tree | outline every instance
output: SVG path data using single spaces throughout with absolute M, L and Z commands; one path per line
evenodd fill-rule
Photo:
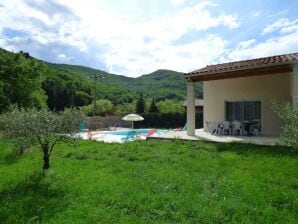
M 108 114 L 114 113 L 113 112 L 113 105 L 111 101 L 109 100 L 103 99 L 99 99 L 101 100 L 96 100 L 96 102 L 95 115 L 104 116 Z M 84 114 L 89 116 L 93 115 L 93 104 L 89 104 L 91 105 L 84 106 L 79 109 L 84 113 Z
M 58 142 L 65 141 L 71 141 L 74 134 L 79 131 L 79 124 L 83 121 L 83 117 L 78 110 L 72 109 L 66 109 L 65 111 L 58 114 L 45 109 L 40 110 L 32 109 L 27 110 L 14 108 L 14 109 L 0 116 L 0 126 L 6 138 L 9 138 L 17 140 L 18 146 L 24 149 L 28 148 L 31 145 L 38 145 L 43 155 L 43 170 L 47 170 L 50 166 L 49 160 L 55 146 Z
M 156 103 L 155 104 L 155 100 L 153 97 L 152 99 L 149 110 L 150 113 L 158 113 L 158 109 Z
M 125 115 L 131 113 L 135 113 L 135 107 L 136 109 L 135 103 L 127 103 L 123 104 L 120 104 L 115 106 L 115 110 L 114 113 L 116 115 Z
M 76 87 L 75 84 L 70 81 L 68 82 L 62 80 L 55 77 L 54 78 L 50 77 L 50 78 L 45 79 L 42 85 L 43 89 L 44 89 L 48 96 L 47 103 L 50 110 L 55 111 L 62 111 L 66 108 L 69 108 L 75 106 Z
M 279 103 L 274 102 L 273 105 L 273 109 L 282 120 L 283 120 L 284 124 L 282 128 L 282 133 L 279 140 L 281 144 L 283 144 L 289 146 L 298 148 L 298 110 L 294 108 L 294 107 L 290 102 L 286 102 L 278 104 Z
M 15 104 L 19 107 L 27 108 L 34 107 L 42 108 L 42 107 L 46 106 L 46 97 L 44 92 L 41 87 L 41 75 L 44 69 L 43 64 L 37 62 L 29 57 L 28 58 L 24 57 L 23 53 L 14 54 L 10 54 L 0 49 L 0 111 L 4 111 L 8 109 L 11 104 Z
M 168 100 L 164 100 L 157 103 L 157 105 L 158 109 L 160 113 L 184 113 L 184 108 L 183 110 L 182 103 L 180 101 Z
M 76 91 L 75 100 L 75 105 L 80 107 L 86 105 L 90 104 L 92 100 L 92 98 L 89 94 L 88 96 L 88 93 L 81 91 Z
M 141 92 L 137 101 L 136 106 L 136 113 L 144 113 L 145 109 L 145 102 L 143 97 L 143 93 Z

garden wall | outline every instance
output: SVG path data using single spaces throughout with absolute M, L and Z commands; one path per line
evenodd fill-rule
M 121 120 L 122 118 L 122 116 L 96 116 L 92 117 L 87 117 L 87 125 L 88 129 L 92 130 L 99 129 L 106 129 L 110 127 L 130 127 L 131 125 L 131 123 L 129 122 L 125 122 Z

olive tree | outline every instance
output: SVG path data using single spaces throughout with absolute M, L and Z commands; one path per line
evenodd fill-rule
M 291 103 L 287 102 L 282 103 L 278 103 L 274 102 L 273 105 L 273 109 L 277 114 L 283 121 L 284 123 L 282 129 L 282 133 L 279 140 L 283 144 L 289 146 L 298 148 L 298 112 Z
M 63 112 L 57 113 L 44 109 L 43 110 L 31 109 L 27 110 L 15 108 L 8 112 L 0 115 L 0 126 L 6 138 L 15 139 L 17 142 L 19 147 L 24 150 L 31 145 L 37 145 L 43 154 L 43 170 L 47 170 L 50 166 L 50 162 L 49 160 L 55 146 L 59 142 L 72 140 L 74 136 L 78 131 L 80 123 L 84 118 L 78 110 L 74 109 L 67 109 Z

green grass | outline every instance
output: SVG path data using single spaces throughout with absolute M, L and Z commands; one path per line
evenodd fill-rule
M 123 144 L 107 144 L 88 141 L 80 142 L 76 148 L 62 144 L 58 145 L 51 159 L 51 167 L 44 177 L 41 173 L 41 153 L 35 149 L 19 158 L 15 158 L 12 153 L 12 143 L 0 141 L 0 223 L 160 223 L 297 223 L 298 217 L 298 154 L 282 147 L 270 147 L 240 144 L 220 144 L 199 142 L 165 141 L 156 141 L 134 142 Z

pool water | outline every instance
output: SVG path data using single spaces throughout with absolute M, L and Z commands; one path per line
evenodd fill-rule
M 128 133 L 132 131 L 132 130 L 127 130 L 123 131 L 109 131 L 108 134 L 116 135 L 127 136 Z M 134 129 L 133 131 L 134 131 L 138 134 L 140 134 L 145 135 L 149 133 L 152 129 Z M 157 133 L 160 131 L 155 132 Z

